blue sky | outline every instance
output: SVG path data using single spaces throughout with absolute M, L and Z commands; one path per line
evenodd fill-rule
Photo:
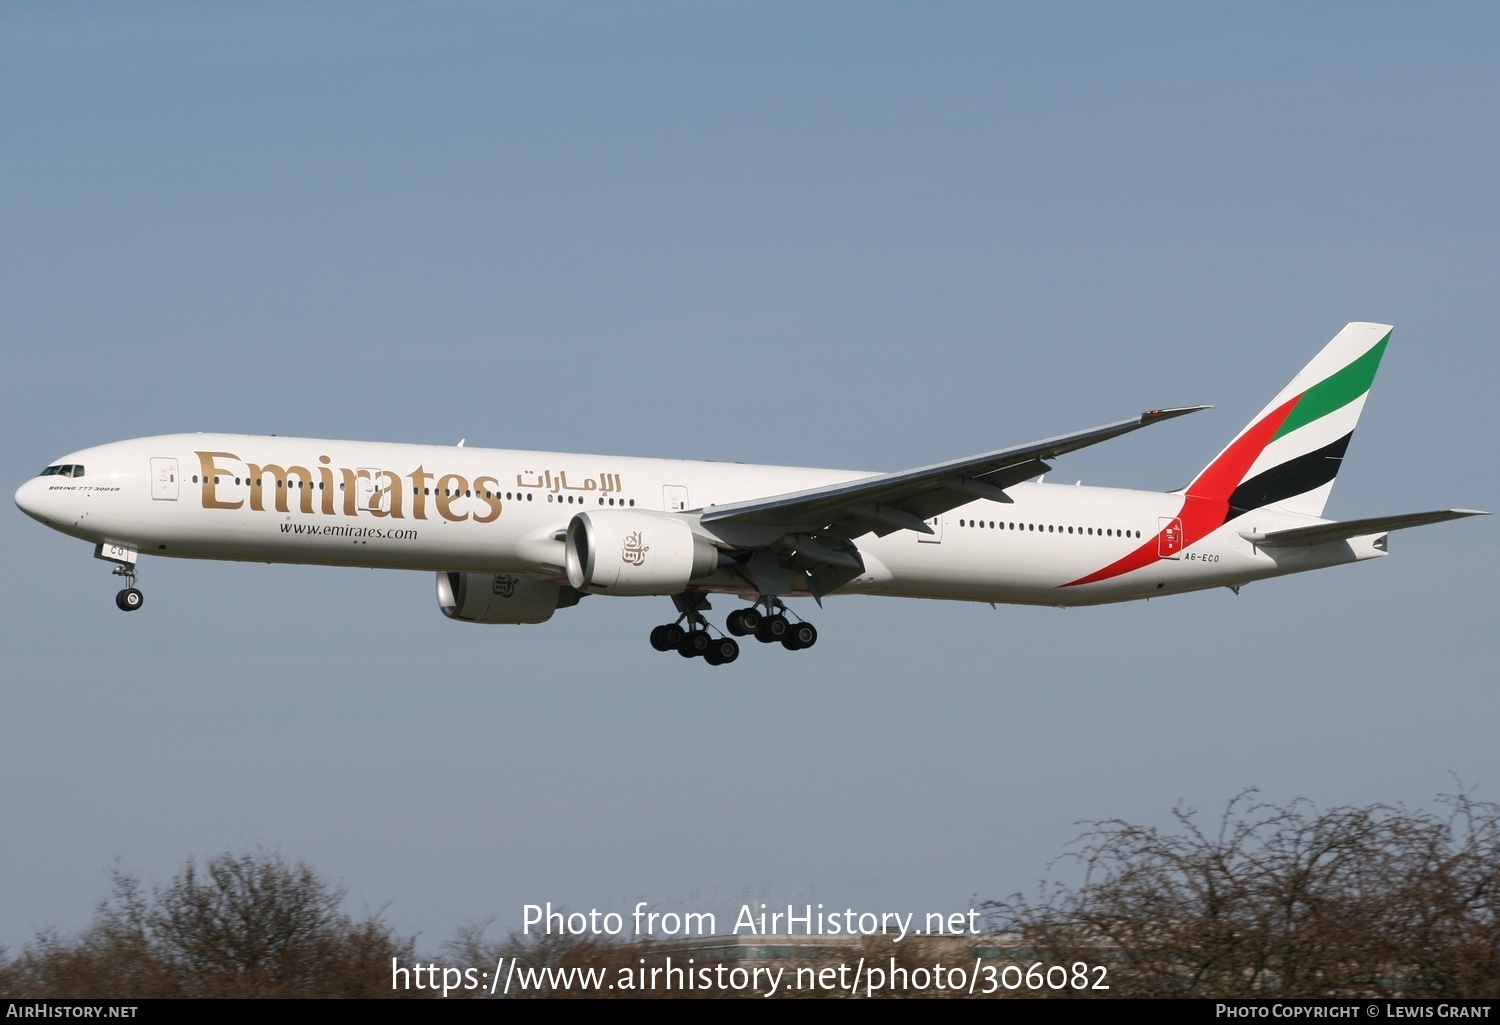
M 1094 425 L 1154 406 L 1211 402 L 1217 409 L 1066 458 L 1058 477 L 1161 490 L 1181 485 L 1348 320 L 1392 322 L 1397 330 L 1327 511 L 1349 517 L 1450 506 L 1500 508 L 1494 469 L 1500 77 L 1492 59 L 1500 15 L 1488 6 L 831 4 L 9 5 L 0 14 L 0 338 L 4 339 L 2 467 L 14 487 L 65 451 L 120 438 L 202 429 L 895 470 Z M 820 645 L 796 655 L 755 650 L 721 671 L 651 652 L 645 632 L 668 616 L 664 599 L 589 600 L 540 627 L 464 627 L 440 616 L 428 574 L 150 561 L 139 615 L 114 610 L 115 582 L 87 548 L 14 512 L 0 519 L 9 585 L 0 600 L 6 683 L 0 690 L 0 945 L 85 922 L 113 864 L 164 880 L 189 856 L 262 845 L 306 860 L 431 949 L 466 920 L 516 928 L 526 901 L 623 910 L 815 900 L 873 910 L 947 911 L 1032 886 L 1084 819 L 1114 816 L 1165 823 L 1178 800 L 1212 812 L 1247 785 L 1276 800 L 1425 803 L 1459 779 L 1496 800 L 1496 527 L 1481 520 L 1400 533 L 1380 563 L 1166 601 L 1072 612 L 846 598 L 816 614 Z

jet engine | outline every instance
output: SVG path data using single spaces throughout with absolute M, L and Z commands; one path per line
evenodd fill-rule
M 438 572 L 437 577 L 437 596 L 440 609 L 449 619 L 486 624 L 534 624 L 547 622 L 556 610 L 577 604 L 584 595 L 572 588 L 509 574 Z
M 711 542 L 695 534 L 686 520 L 672 514 L 640 510 L 605 510 L 577 514 L 570 523 L 565 539 L 568 582 L 579 591 L 615 595 L 669 595 L 683 592 L 689 581 L 708 576 L 727 560 Z

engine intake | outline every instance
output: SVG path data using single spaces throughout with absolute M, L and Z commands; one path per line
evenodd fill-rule
M 567 574 L 570 585 L 582 592 L 616 595 L 667 595 L 681 593 L 690 581 L 708 576 L 722 564 L 721 552 L 709 541 L 695 534 L 686 520 L 672 514 L 638 510 L 611 510 L 580 513 L 570 522 L 565 543 Z

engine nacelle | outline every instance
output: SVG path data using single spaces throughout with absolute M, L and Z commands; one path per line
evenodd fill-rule
M 720 566 L 720 552 L 712 543 L 694 534 L 686 520 L 672 514 L 639 510 L 609 510 L 580 513 L 570 522 L 566 539 L 566 564 L 569 583 L 579 591 L 615 595 L 669 595 L 683 592 L 689 581 L 711 575 Z
M 485 624 L 534 624 L 547 622 L 556 610 L 577 604 L 583 595 L 572 588 L 508 574 L 437 572 L 437 596 L 441 612 L 450 619 Z

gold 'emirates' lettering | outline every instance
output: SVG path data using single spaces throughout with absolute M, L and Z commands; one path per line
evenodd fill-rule
M 276 464 L 259 465 L 247 462 L 248 475 L 251 481 L 250 502 L 252 510 L 264 511 L 264 491 L 274 490 L 276 511 L 284 513 L 289 511 L 288 493 L 295 488 L 301 492 L 299 505 L 301 512 L 309 514 L 313 513 L 312 476 L 310 470 L 300 466 L 283 467 Z M 274 488 L 265 482 L 268 475 L 274 482 Z
M 356 504 L 358 491 L 358 478 L 354 470 L 347 468 L 340 468 L 344 498 L 343 503 L 343 514 L 347 517 L 353 517 L 357 515 L 357 508 Z
M 224 452 L 207 452 L 197 451 L 200 463 L 202 486 L 202 504 L 205 509 L 236 509 L 243 506 L 243 499 L 229 502 L 218 500 L 216 493 L 216 481 L 222 470 L 214 461 L 220 457 L 237 461 L 235 454 Z
M 376 488 L 370 504 L 370 511 L 372 515 L 399 519 L 404 518 L 402 512 L 403 490 L 402 477 L 390 471 L 381 471 L 376 476 Z M 382 488 L 378 483 L 382 478 L 387 482 Z
M 266 511 L 266 491 L 274 492 L 274 510 L 283 513 L 291 511 L 290 491 L 298 491 L 297 510 L 312 515 L 315 503 L 314 492 L 321 492 L 317 503 L 320 514 L 354 517 L 360 513 L 405 520 L 407 481 L 412 489 L 411 518 L 427 520 L 429 490 L 438 516 L 452 522 L 492 523 L 500 517 L 502 510 L 497 478 L 481 475 L 471 483 L 463 475 L 430 473 L 420 465 L 404 476 L 393 471 L 333 467 L 328 456 L 319 456 L 316 474 L 304 466 L 246 463 L 233 453 L 220 451 L 198 451 L 202 506 L 206 509 L 241 509 L 246 500 L 219 494 L 231 478 L 237 482 L 242 473 L 226 463 L 241 463 L 251 510 Z M 337 503 L 334 495 L 336 476 L 342 489 L 343 503 Z M 469 512 L 477 501 L 483 509 Z M 362 487 L 367 500 L 361 502 Z
M 331 470 L 328 466 L 330 460 L 328 456 L 322 454 L 319 458 L 318 472 L 320 477 L 321 511 L 324 515 L 334 515 L 334 490 Z
M 413 505 L 414 519 L 426 519 L 426 497 L 433 475 L 425 471 L 420 464 L 409 476 L 413 484 Z
M 499 486 L 498 482 L 494 477 L 477 477 L 473 483 L 476 495 L 489 507 L 489 512 L 485 514 L 475 514 L 474 521 L 480 523 L 487 523 L 492 522 L 499 518 L 501 511 L 501 504 L 497 490 Z
M 438 481 L 435 502 L 439 513 L 442 517 L 451 521 L 461 521 L 469 518 L 469 513 L 454 514 L 451 508 L 452 504 L 468 487 L 468 482 L 464 477 L 454 474 L 449 474 L 441 477 Z

